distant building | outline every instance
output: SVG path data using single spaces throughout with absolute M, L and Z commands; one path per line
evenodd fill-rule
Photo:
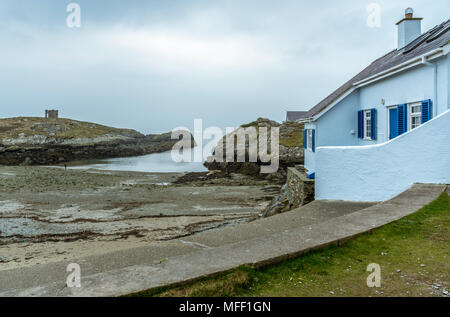
M 45 118 L 50 119 L 58 119 L 59 115 L 59 111 L 57 110 L 45 110 Z
M 287 111 L 286 118 L 286 122 L 294 122 L 303 119 L 307 118 L 307 111 Z

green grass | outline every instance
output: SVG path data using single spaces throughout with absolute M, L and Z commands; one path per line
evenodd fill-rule
M 282 145 L 286 147 L 303 147 L 303 135 L 302 130 L 299 129 L 283 136 L 279 141 L 280 145 Z
M 289 132 L 280 131 L 281 135 L 280 134 L 279 144 L 288 147 L 303 147 L 303 125 L 295 122 L 287 122 L 282 125 L 282 130 L 287 129 L 285 128 L 290 127 Z M 240 128 L 258 127 L 258 121 L 253 121 L 253 122 L 241 125 Z M 257 131 L 258 136 L 259 138 L 259 131 Z
M 243 124 L 239 127 L 245 128 L 252 127 L 256 127 L 257 129 L 258 125 L 258 122 L 256 121 L 255 121 L 245 124 Z
M 409 216 L 351 240 L 342 246 L 333 246 L 319 251 L 311 252 L 298 258 L 260 269 L 243 267 L 209 278 L 202 279 L 189 284 L 166 287 L 136 294 L 131 296 L 164 296 L 179 297 L 218 296 L 222 297 L 249 296 L 363 296 L 440 296 L 442 291 L 430 288 L 434 284 L 441 284 L 440 289 L 449 290 L 450 266 L 449 256 L 450 224 L 450 197 L 443 193 L 436 201 Z M 369 273 L 365 270 L 370 263 L 378 263 L 381 267 L 381 288 L 367 288 L 366 280 Z

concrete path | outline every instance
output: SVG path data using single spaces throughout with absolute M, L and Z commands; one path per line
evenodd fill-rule
M 259 266 L 297 256 L 307 251 L 343 241 L 411 214 L 432 201 L 448 188 L 444 185 L 415 185 L 407 191 L 391 200 L 381 204 L 340 202 L 336 201 L 317 201 L 287 213 L 249 223 L 214 231 L 207 232 L 177 240 L 157 243 L 144 247 L 63 262 L 53 263 L 6 271 L 0 271 L 0 296 L 117 296 L 175 283 L 183 282 L 229 270 L 242 265 L 250 265 Z M 81 266 L 82 288 L 66 288 L 66 268 L 68 263 L 77 263 Z

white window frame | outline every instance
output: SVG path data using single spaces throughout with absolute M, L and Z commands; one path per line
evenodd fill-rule
M 372 140 L 372 119 L 371 110 L 365 110 L 363 111 L 364 121 L 363 132 L 364 136 L 364 140 Z
M 422 124 L 422 103 L 420 102 L 415 102 L 413 103 L 409 103 L 408 106 L 408 131 L 410 131 L 418 127 Z M 413 118 L 418 118 L 419 122 L 419 124 L 413 128 Z M 414 112 L 412 111 L 414 107 L 419 107 L 420 111 L 418 112 Z
M 313 151 L 312 146 L 312 142 L 313 138 L 312 134 L 312 129 L 308 129 L 307 132 L 307 149 L 311 152 Z

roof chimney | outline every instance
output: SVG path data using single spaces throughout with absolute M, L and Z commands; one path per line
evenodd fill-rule
M 407 8 L 405 11 L 405 16 L 402 20 L 397 23 L 398 29 L 398 49 L 402 49 L 421 35 L 421 22 L 422 18 L 418 18 L 414 17 L 414 12 L 412 8 Z

